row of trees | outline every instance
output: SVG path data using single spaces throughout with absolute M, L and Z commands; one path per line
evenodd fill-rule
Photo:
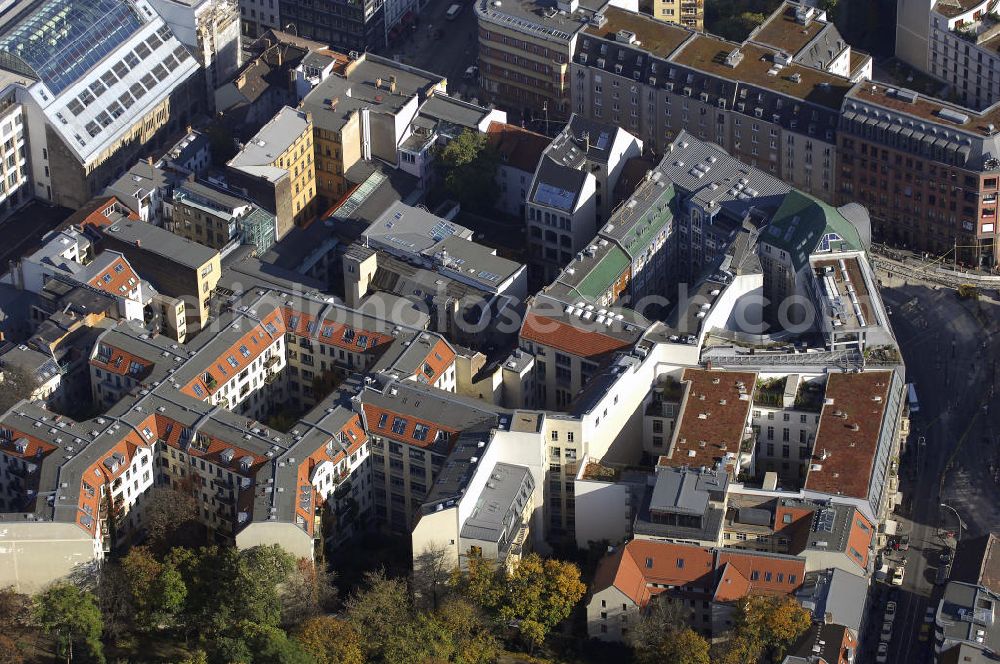
M 410 579 L 387 577 L 383 572 L 369 573 L 362 584 L 340 603 L 332 576 L 304 560 L 298 561 L 277 546 L 260 546 L 241 551 L 231 547 L 173 548 L 161 554 L 139 545 L 117 560 L 107 562 L 91 585 L 64 583 L 52 586 L 33 600 L 9 591 L 0 596 L 0 619 L 14 626 L 16 617 L 30 616 L 23 626 L 50 635 L 55 650 L 69 662 L 104 662 L 107 649 L 129 660 L 132 653 L 148 654 L 151 644 L 176 643 L 191 656 L 183 664 L 210 662 L 266 664 L 453 662 L 459 664 L 486 664 L 497 661 L 505 645 L 533 649 L 542 644 L 550 631 L 567 618 L 586 590 L 576 565 L 529 555 L 508 570 L 477 557 L 471 558 L 467 573 L 438 566 L 435 572 Z M 17 663 L 24 660 L 16 632 L 8 630 L 6 641 L 0 637 L 0 662 Z
M 703 637 L 685 624 L 683 608 L 665 601 L 653 601 L 648 612 L 631 633 L 630 641 L 640 664 L 660 664 L 664 662 L 675 664 L 741 664 L 761 662 L 782 662 L 788 649 L 811 625 L 811 615 L 791 597 L 752 594 L 737 602 L 734 613 L 734 626 L 727 639 L 713 646 Z

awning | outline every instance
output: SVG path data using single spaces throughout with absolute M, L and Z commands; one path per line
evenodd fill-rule
M 890 519 L 887 519 L 885 523 L 885 534 L 892 536 L 897 533 L 898 522 Z M 901 498 L 901 494 L 897 493 L 896 496 L 897 498 Z

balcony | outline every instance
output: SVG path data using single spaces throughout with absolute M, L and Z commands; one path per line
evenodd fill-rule
M 266 372 L 264 376 L 264 384 L 273 384 L 277 380 L 279 376 L 279 372 Z
M 269 369 L 275 365 L 279 362 L 279 358 L 277 355 L 273 355 L 265 360 L 264 365 L 265 369 Z

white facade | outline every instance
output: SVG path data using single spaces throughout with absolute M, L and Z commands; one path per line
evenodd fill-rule
M 118 45 L 109 40 L 110 53 L 60 90 L 52 90 L 48 82 L 40 80 L 31 84 L 24 99 L 29 131 L 30 160 L 36 197 L 59 202 L 62 183 L 52 171 L 55 151 L 88 169 L 99 165 L 123 144 L 134 140 L 148 130 L 141 121 L 157 110 L 164 125 L 170 114 L 169 101 L 171 93 L 195 73 L 199 65 L 146 0 L 135 0 L 134 8 L 141 21 L 140 27 Z M 59 136 L 59 142 L 50 141 L 50 135 Z
M 997 49 L 1000 35 L 1000 23 L 987 16 L 993 0 L 985 0 L 958 14 L 938 12 L 936 8 L 931 10 L 929 19 L 926 64 L 921 68 L 948 84 L 950 92 L 956 96 L 962 105 L 979 110 L 985 109 L 1000 100 L 1000 53 Z
M 0 218 L 31 200 L 31 184 L 28 177 L 29 166 L 25 132 L 25 119 L 24 108 L 19 99 L 23 89 L 11 83 L 0 95 Z
M 242 63 L 240 24 L 238 5 L 232 0 L 193 0 L 189 3 L 181 0 L 150 0 L 155 10 L 167 23 L 177 39 L 191 50 L 205 71 L 207 94 L 210 106 L 214 101 L 214 91 L 235 75 Z

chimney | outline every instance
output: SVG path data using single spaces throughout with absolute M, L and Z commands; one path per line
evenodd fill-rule
M 377 89 L 381 89 L 382 83 L 382 78 L 378 77 L 375 82 L 375 88 Z
M 590 138 L 589 131 L 584 131 L 582 134 L 582 138 L 584 145 L 584 152 L 589 154 Z
M 392 74 L 389 78 L 389 89 L 391 93 L 395 94 L 397 89 L 397 78 Z
M 136 239 L 135 244 L 136 248 L 141 247 L 141 239 Z

